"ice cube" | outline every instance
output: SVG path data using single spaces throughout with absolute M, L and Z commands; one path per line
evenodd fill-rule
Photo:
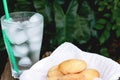
M 37 42 L 42 42 L 42 36 L 41 35 L 38 35 L 34 36 L 30 38 L 29 37 L 29 41 L 30 43 Z
M 14 45 L 13 48 L 14 55 L 17 57 L 22 57 L 27 56 L 29 52 L 29 48 L 27 44 L 24 44 L 20 45 Z
M 43 42 L 35 42 L 37 43 L 33 42 L 35 43 L 30 43 L 29 47 L 30 45 L 31 54 L 30 52 L 31 58 L 33 62 L 34 63 L 38 61 L 40 56 L 41 44 Z
M 37 22 L 38 21 L 43 22 L 43 16 L 41 14 L 37 13 L 36 13 L 28 20 L 31 22 Z
M 21 58 L 19 62 L 18 63 L 19 66 L 28 67 L 30 67 L 32 64 L 32 62 L 29 57 L 26 56 L 26 57 Z
M 15 25 L 8 25 L 10 26 L 6 28 L 6 32 L 9 40 L 10 40 L 11 43 L 16 44 L 20 44 L 25 42 L 25 40 L 26 42 L 28 38 L 27 37 L 25 32 L 24 31 L 20 22 L 16 22 Z
M 26 29 L 26 33 L 29 39 L 29 41 L 38 41 L 42 39 L 42 36 L 43 36 L 43 25 L 40 24 L 41 25 L 38 24 L 28 28 L 28 29 Z M 30 26 L 31 26 L 31 25 Z
M 30 55 L 31 55 L 31 59 L 33 63 L 33 64 L 37 62 L 38 60 L 39 62 L 40 54 L 40 48 L 39 50 L 33 51 L 32 51 Z
M 15 24 L 13 25 L 11 21 L 11 24 L 6 24 L 5 26 L 7 31 L 11 32 L 15 32 L 20 30 L 21 29 L 21 25 L 19 21 L 17 22 L 12 22 Z M 8 28 L 8 26 L 9 26 L 9 27 Z
M 12 30 L 8 31 L 8 35 L 7 33 L 9 39 L 11 43 L 16 44 L 21 44 L 27 41 L 28 39 L 26 33 L 22 30 L 18 31 L 18 30 L 14 32 Z
M 29 43 L 29 46 L 31 51 L 35 51 L 38 50 L 39 51 L 41 47 L 42 41 L 37 41 L 39 42 L 33 42 Z
M 27 41 L 28 39 L 26 33 L 23 31 L 19 31 L 21 32 L 17 32 L 15 37 L 14 37 L 16 45 L 17 44 L 21 44 Z
M 30 21 L 23 21 L 22 23 L 21 21 L 22 27 L 26 27 L 27 24 L 28 26 L 29 22 Z
M 43 26 L 38 24 L 39 25 L 34 25 L 31 27 L 26 29 L 26 33 L 29 35 L 32 35 L 33 36 L 37 34 L 42 34 L 43 32 Z M 29 23 L 28 27 L 30 25 L 31 26 Z
M 11 18 L 7 19 L 4 19 L 5 24 L 6 23 L 11 23 L 15 21 Z

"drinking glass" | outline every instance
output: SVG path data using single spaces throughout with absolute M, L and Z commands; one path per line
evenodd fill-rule
M 9 43 L 10 43 L 9 46 L 10 46 L 12 50 L 11 50 L 13 53 L 10 52 L 8 47 L 8 43 L 5 42 L 6 40 L 5 36 L 4 39 L 5 44 L 9 58 L 9 59 L 11 66 L 12 76 L 15 78 L 19 78 L 20 74 L 24 71 L 29 69 L 32 65 L 38 61 L 39 61 L 40 54 L 42 41 L 43 33 L 43 23 L 44 25 L 43 17 L 40 13 L 24 11 L 25 12 L 14 12 L 10 13 L 10 19 L 8 20 L 5 19 L 5 15 L 1 17 L 1 21 L 2 31 L 4 31 L 6 32 L 2 34 L 4 35 L 5 34 L 8 39 Z M 11 55 L 9 54 L 12 54 L 15 59 L 15 62 L 17 62 L 13 64 L 11 59 Z M 16 72 L 14 65 L 16 64 L 17 68 L 18 68 L 18 72 Z

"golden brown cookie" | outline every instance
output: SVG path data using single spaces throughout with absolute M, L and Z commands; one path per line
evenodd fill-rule
M 85 70 L 87 65 L 85 61 L 77 59 L 68 59 L 70 60 L 66 60 L 59 64 L 58 69 L 64 74 L 71 74 L 80 72 L 84 70 L 84 68 Z
M 53 66 L 53 67 L 49 69 L 48 73 L 48 77 L 50 77 L 57 76 L 55 77 L 59 76 L 62 76 L 64 74 L 58 70 L 58 65 L 55 66 Z
M 47 80 L 60 80 L 58 78 L 60 77 L 48 77 Z
M 59 78 L 59 80 L 87 80 L 84 75 L 76 74 L 68 74 L 66 75 L 65 75 Z
M 95 78 L 99 78 L 100 76 L 99 72 L 95 69 L 87 69 L 82 72 L 80 74 L 85 76 L 87 80 L 94 80 Z
M 95 78 L 99 78 L 100 77 L 100 73 L 95 69 L 87 69 L 87 64 L 84 60 L 74 59 L 68 59 L 70 60 L 66 60 L 62 62 L 56 66 L 53 66 L 53 67 L 49 69 L 48 73 L 47 80 L 94 80 Z

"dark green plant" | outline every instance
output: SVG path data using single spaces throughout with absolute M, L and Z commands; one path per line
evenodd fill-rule
M 117 46 L 115 47 L 114 45 L 114 48 L 118 49 L 116 48 L 120 47 L 119 45 L 120 35 L 120 22 L 119 24 L 120 18 L 120 13 L 119 15 L 120 9 L 119 11 L 120 5 L 120 1 L 118 0 L 102 0 L 104 1 L 97 0 L 96 3 L 97 7 L 98 5 L 98 10 L 94 13 L 96 13 L 96 23 L 94 27 L 97 31 L 98 35 L 98 38 L 97 39 L 99 40 L 101 48 L 100 51 L 101 54 L 104 55 L 108 56 L 111 55 L 107 53 L 111 51 L 109 49 L 110 45 L 112 47 L 113 44 Z M 118 41 L 118 44 L 114 43 L 115 40 Z M 103 54 L 103 52 L 104 50 L 105 51 L 104 53 L 106 54 Z M 113 53 L 112 51 L 111 53 Z
M 53 17 L 55 17 L 56 31 L 56 35 L 53 43 L 57 44 L 58 45 L 59 45 L 64 42 L 66 41 L 71 42 L 73 42 L 74 39 L 78 41 L 80 43 L 86 43 L 87 41 L 88 39 L 89 41 L 90 35 L 91 35 L 90 30 L 88 26 L 88 19 L 79 15 L 77 12 L 79 8 L 78 7 L 79 4 L 78 4 L 77 0 L 71 0 L 71 1 L 68 6 L 68 7 L 65 12 L 63 10 L 61 6 L 56 2 L 54 2 L 54 12 L 55 16 Z
M 66 41 L 74 43 L 75 45 L 84 50 L 87 51 L 99 53 L 102 55 L 109 57 L 111 57 L 111 53 L 115 53 L 117 54 L 119 53 L 119 49 L 118 48 L 120 47 L 119 43 L 120 37 L 120 12 L 120 1 L 118 0 L 73 0 L 12 0 L 12 4 L 9 4 L 9 6 L 12 6 L 10 10 L 11 12 L 14 11 L 26 11 L 24 10 L 31 11 L 35 11 L 40 13 L 43 14 L 44 18 L 44 24 L 45 22 L 44 29 L 43 44 L 42 49 L 43 47 L 43 52 L 46 51 L 50 50 L 51 51 L 61 44 Z M 115 49 L 112 51 L 116 50 L 116 52 L 111 52 L 111 49 Z
M 49 40 L 48 44 L 50 45 L 51 49 L 54 49 L 61 44 L 66 41 L 71 42 L 77 41 L 80 44 L 86 43 L 90 38 L 92 34 L 92 32 L 91 34 L 92 28 L 89 27 L 89 20 L 88 15 L 92 14 L 91 13 L 89 6 L 86 1 L 81 4 L 83 5 L 79 4 L 78 0 L 72 0 L 68 1 L 60 0 L 55 0 L 50 2 L 49 0 L 42 0 L 40 1 L 34 0 L 34 5 L 37 5 L 39 2 L 39 6 L 34 6 L 37 8 L 36 10 L 44 15 L 45 19 L 45 27 L 46 31 L 44 32 L 45 36 L 44 38 L 50 39 Z M 81 13 L 80 9 L 84 11 Z M 49 30 L 52 29 L 54 30 Z

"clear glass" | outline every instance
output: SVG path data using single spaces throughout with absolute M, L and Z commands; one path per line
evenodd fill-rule
M 19 70 L 19 72 L 16 72 L 13 66 L 15 64 L 12 64 L 11 60 L 10 60 L 11 66 L 12 76 L 15 78 L 19 78 L 20 74 L 24 71 L 27 70 L 35 63 L 39 60 L 41 47 L 43 34 L 43 16 L 41 14 L 34 12 L 12 12 L 14 13 L 10 13 L 10 20 L 6 20 L 5 17 L 5 15 L 1 17 L 1 22 L 2 30 L 4 30 L 5 31 L 8 38 L 11 46 L 12 48 L 13 53 L 15 57 L 16 62 Z M 6 47 L 7 51 L 8 52 L 9 52 L 7 48 Z M 5 45 L 7 46 L 6 43 Z M 9 58 L 10 59 L 10 55 Z M 4 40 L 5 42 L 5 39 Z

